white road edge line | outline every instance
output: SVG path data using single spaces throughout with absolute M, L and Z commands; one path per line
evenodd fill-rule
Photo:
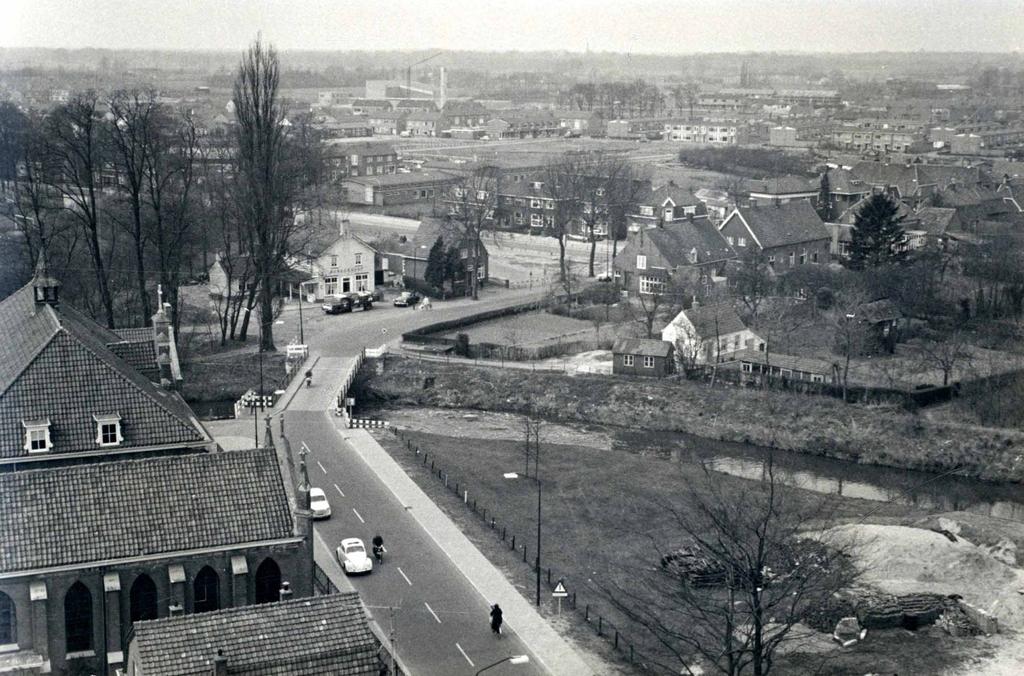
M 458 649 L 463 656 L 467 661 L 471 667 L 475 667 L 474 663 L 457 641 L 455 644 Z
M 424 602 L 424 604 L 427 609 L 437 622 L 438 624 L 442 623 L 441 619 L 438 616 L 435 612 L 430 606 L 428 602 Z
M 402 570 L 400 567 L 396 567 L 398 571 L 403 578 L 407 583 L 410 587 L 412 584 L 410 580 Z
M 365 524 L 365 520 L 363 518 L 355 508 L 352 509 L 352 510 L 361 523 Z
M 317 463 L 320 468 L 325 475 L 327 472 L 327 471 L 319 460 Z
M 301 446 L 307 453 L 311 453 L 311 451 L 307 445 L 305 441 L 303 441 L 302 443 L 301 441 Z
M 334 484 L 334 486 L 339 494 L 342 496 L 340 497 L 345 497 L 345 495 L 338 485 L 336 484 Z

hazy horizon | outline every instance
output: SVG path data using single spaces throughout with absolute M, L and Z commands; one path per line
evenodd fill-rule
M 236 2 L 197 0 L 181 3 L 138 0 L 129 3 L 97 0 L 70 3 L 60 0 L 16 0 L 6 3 L 9 17 L 0 28 L 0 47 L 230 52 L 244 48 L 258 32 L 282 51 L 415 51 L 435 49 L 448 51 L 610 53 L 657 55 L 760 52 L 801 54 L 907 52 L 1012 53 L 1020 50 L 1024 41 L 1024 0 L 848 0 L 839 4 L 823 0 L 723 0 L 717 3 L 662 0 L 623 0 L 615 3 L 569 0 L 554 3 L 543 0 L 502 0 L 478 6 L 452 0 L 396 0 L 385 5 L 347 0 L 251 0 Z

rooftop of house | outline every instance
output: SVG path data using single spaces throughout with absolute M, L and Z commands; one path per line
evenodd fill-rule
M 918 222 L 918 228 L 932 235 L 940 235 L 945 234 L 955 220 L 957 215 L 955 208 L 928 207 L 924 207 L 917 210 L 915 214 Z
M 863 303 L 856 308 L 855 315 L 860 319 L 870 324 L 875 324 L 884 321 L 890 321 L 902 317 L 902 314 L 894 303 L 887 298 L 882 298 L 874 301 Z
M 715 304 L 711 305 L 703 305 L 684 310 L 679 314 L 686 317 L 694 327 L 698 337 L 705 339 L 709 337 L 722 336 L 743 331 L 747 328 L 733 307 L 727 304 Z
M 871 198 L 871 196 L 866 196 L 856 202 L 843 211 L 835 221 L 845 225 L 854 225 L 857 216 Z M 897 217 L 903 217 L 904 228 L 912 224 L 916 225 L 918 218 L 916 214 L 905 203 L 894 198 L 889 198 L 895 203 L 897 210 Z
M 48 419 L 51 444 L 50 454 L 99 450 L 94 416 L 110 413 L 120 415 L 123 440 L 119 449 L 163 445 L 201 445 L 209 442 L 208 435 L 179 395 L 153 384 L 145 374 L 152 366 L 139 330 L 125 336 L 102 327 L 67 304 L 54 305 L 36 302 L 33 286 L 32 282 L 0 302 L 0 382 L 0 458 L 26 457 L 24 421 Z
M 425 247 L 424 251 L 428 252 L 430 247 L 432 247 L 439 237 L 449 246 L 462 239 L 462 233 L 457 222 L 447 220 L 442 218 L 424 217 L 412 239 L 412 251 Z M 486 255 L 486 246 L 480 241 L 479 246 L 481 256 Z
M 762 249 L 765 249 L 830 238 L 830 234 L 808 200 L 796 200 L 787 203 L 762 206 L 737 207 L 730 218 L 739 217 L 745 223 Z
M 5 573 L 71 565 L 279 539 L 293 536 L 292 518 L 275 451 L 271 448 L 237 451 L 192 453 L 135 460 L 124 460 L 4 473 L 0 474 L 0 528 L 5 534 L 5 544 L 0 550 L 0 572 Z
M 672 346 L 670 343 L 656 339 L 621 339 L 615 342 L 613 349 L 613 354 L 625 354 L 645 356 L 663 357 L 667 357 L 671 354 Z
M 814 179 L 797 176 L 781 176 L 763 179 L 752 179 L 744 182 L 744 190 L 753 194 L 779 195 L 813 193 L 819 190 L 819 179 Z
M 349 183 L 382 188 L 429 183 L 448 182 L 458 180 L 459 176 L 451 172 L 436 170 L 426 170 L 406 173 L 399 173 L 360 177 L 353 177 L 345 180 L 344 183 Z
M 831 375 L 833 369 L 831 363 L 823 360 L 812 358 L 778 353 L 773 351 L 769 355 L 762 351 L 751 349 L 745 349 L 734 353 L 735 361 L 766 365 L 770 365 L 772 369 L 786 369 L 822 375 L 827 377 Z
M 630 236 L 630 242 L 635 248 L 644 238 L 648 240 L 665 260 L 671 268 L 695 264 L 691 255 L 695 249 L 697 253 L 697 263 L 706 263 L 734 258 L 736 254 L 716 228 L 706 219 L 672 221 L 659 227 L 644 229 Z
M 636 204 L 661 208 L 669 200 L 676 206 L 687 206 L 696 205 L 701 203 L 697 196 L 687 187 L 678 185 L 671 181 L 669 183 L 662 185 L 636 197 Z
M 213 666 L 219 652 L 226 663 L 227 673 L 251 676 L 274 676 L 296 673 L 328 673 L 340 676 L 377 676 L 381 666 L 377 644 L 356 591 L 240 607 L 135 623 L 131 655 L 137 655 L 146 676 L 183 676 L 213 673 Z

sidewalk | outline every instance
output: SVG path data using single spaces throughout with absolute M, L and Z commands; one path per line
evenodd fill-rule
M 342 428 L 340 421 L 335 420 L 337 431 L 355 450 L 420 525 L 448 556 L 456 567 L 489 603 L 499 603 L 505 611 L 505 621 L 532 651 L 544 668 L 553 675 L 570 674 L 584 676 L 592 673 L 590 667 L 517 590 L 509 581 L 470 541 L 447 516 L 414 482 L 366 430 Z

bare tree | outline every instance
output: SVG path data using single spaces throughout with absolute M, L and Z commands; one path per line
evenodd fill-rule
M 492 166 L 483 166 L 458 180 L 449 188 L 447 200 L 450 210 L 447 226 L 453 230 L 456 237 L 452 238 L 458 246 L 466 245 L 467 253 L 467 285 L 473 300 L 478 299 L 480 256 L 481 258 L 481 240 L 486 228 L 499 219 L 497 214 L 498 204 L 497 195 L 500 188 L 500 170 Z
M 102 308 L 107 326 L 112 329 L 115 325 L 113 299 L 106 262 L 107 258 L 101 248 L 102 243 L 99 205 L 100 187 L 97 183 L 103 169 L 104 157 L 97 106 L 98 98 L 94 91 L 75 94 L 69 102 L 58 107 L 47 119 L 48 156 L 59 175 L 56 185 L 64 199 L 72 205 L 70 211 L 81 227 L 88 244 Z
M 585 179 L 587 172 L 588 162 L 585 155 L 577 153 L 569 153 L 548 163 L 544 171 L 543 192 L 545 196 L 545 216 L 550 220 L 545 225 L 546 233 L 557 240 L 559 247 L 559 278 L 567 294 L 571 294 L 572 288 L 570 271 L 567 264 L 566 253 L 566 242 L 574 227 L 579 221 L 582 210 Z
M 285 269 L 291 236 L 296 226 L 290 212 L 297 184 L 296 155 L 290 151 L 279 99 L 279 64 L 276 50 L 258 38 L 243 55 L 234 83 L 233 100 L 237 120 L 236 133 L 238 176 L 238 201 L 243 221 L 251 230 L 250 245 L 256 284 L 252 290 L 258 302 L 261 325 L 261 350 L 275 350 L 273 328 L 275 283 Z M 248 312 L 240 336 L 244 341 L 247 328 Z
M 749 314 L 749 319 L 756 321 L 761 304 L 772 292 L 775 286 L 774 279 L 766 257 L 758 247 L 750 247 L 744 254 L 736 274 L 731 276 L 729 281 L 734 294 L 743 304 Z
M 936 368 L 942 372 L 944 386 L 948 385 L 951 377 L 956 369 L 969 366 L 974 356 L 970 348 L 969 335 L 961 329 L 957 328 L 944 336 L 931 338 L 922 341 L 918 355 L 921 366 L 927 369 Z
M 858 314 L 861 307 L 866 301 L 866 297 L 853 289 L 839 296 L 829 316 L 833 331 L 833 348 L 843 359 L 841 369 L 838 365 L 834 367 L 842 388 L 843 401 L 848 403 L 849 371 L 852 358 L 863 353 L 869 344 L 870 328 Z
M 151 154 L 154 150 L 150 142 L 156 133 L 152 127 L 156 124 L 157 110 L 156 95 L 154 91 L 135 90 L 119 90 L 113 94 L 109 102 L 111 119 L 104 127 L 110 145 L 112 163 L 117 179 L 117 193 L 125 199 L 130 216 L 129 223 L 122 223 L 115 210 L 110 210 L 112 220 L 128 232 L 132 239 L 136 278 L 136 290 L 143 324 L 149 325 L 153 313 L 147 284 L 146 253 L 148 235 L 144 222 L 144 204 L 147 172 Z
M 626 575 L 613 564 L 602 588 L 612 604 L 678 663 L 682 673 L 697 674 L 712 669 L 729 676 L 744 674 L 766 676 L 773 671 L 780 648 L 808 641 L 814 633 L 804 623 L 831 600 L 836 593 L 853 585 L 860 572 L 848 561 L 856 543 L 832 533 L 832 509 L 828 500 L 802 502 L 783 487 L 769 453 L 762 466 L 762 481 L 739 490 L 705 467 L 701 479 L 681 486 L 681 498 L 658 506 L 671 517 L 671 532 L 651 537 L 650 557 L 660 559 L 660 565 L 638 563 Z

